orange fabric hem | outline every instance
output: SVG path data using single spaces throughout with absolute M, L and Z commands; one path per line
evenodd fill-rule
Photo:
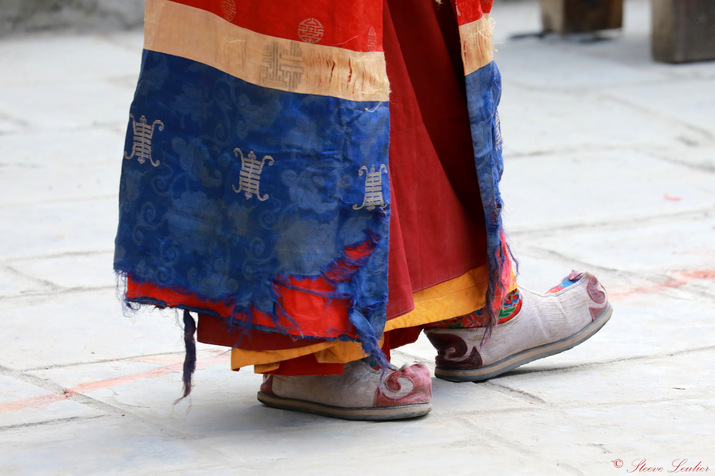
M 474 269 L 456 278 L 420 291 L 413 293 L 415 307 L 411 312 L 388 321 L 385 330 L 386 331 L 422 326 L 467 314 L 484 306 L 487 283 L 487 266 L 485 265 Z M 231 364 L 233 371 L 253 364 L 255 373 L 267 373 L 279 371 L 280 363 L 314 353 L 316 361 L 320 363 L 342 364 L 361 359 L 366 356 L 359 344 L 354 342 L 324 342 L 317 344 L 296 348 L 265 351 L 250 351 L 236 348 L 232 349 Z M 508 291 L 516 289 L 516 280 L 513 275 Z

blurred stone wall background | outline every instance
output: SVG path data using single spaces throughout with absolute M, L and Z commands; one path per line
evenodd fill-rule
M 61 29 L 72 29 L 76 31 L 95 31 L 137 28 L 143 25 L 144 0 L 0 0 L 0 36 L 6 36 L 31 32 L 56 30 Z

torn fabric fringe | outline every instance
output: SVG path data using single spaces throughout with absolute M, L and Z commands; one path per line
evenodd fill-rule
M 499 236 L 499 244 L 495 251 L 489 254 L 488 259 L 488 283 L 485 302 L 485 308 L 488 318 L 485 333 L 483 339 L 485 342 L 491 336 L 492 328 L 498 324 L 499 313 L 505 299 L 509 292 L 510 285 L 514 271 L 512 264 L 513 262 L 515 268 L 519 265 L 514 258 L 507 243 L 504 231 L 500 229 Z
M 183 395 L 173 403 L 175 404 L 185 398 L 191 393 L 192 387 L 192 376 L 196 368 L 196 362 L 197 358 L 196 353 L 196 344 L 194 339 L 194 335 L 196 330 L 196 324 L 194 320 L 191 316 L 189 310 L 184 310 L 183 320 L 184 324 L 184 340 L 186 352 L 183 367 L 183 374 L 182 378 L 183 382 Z

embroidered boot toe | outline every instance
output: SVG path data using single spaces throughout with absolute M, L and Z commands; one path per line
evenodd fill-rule
M 365 362 L 361 360 L 345 364 L 343 374 L 323 376 L 299 376 L 293 377 L 266 375 L 257 396 L 259 401 L 268 406 L 282 409 L 306 412 L 332 417 L 353 420 L 392 420 L 412 418 L 426 415 L 431 409 L 431 381 L 429 369 L 423 364 L 416 364 L 385 372 L 374 369 Z
M 598 280 L 591 274 L 573 272 L 561 285 L 544 294 L 537 294 L 524 289 L 518 289 L 522 299 L 521 309 L 511 320 L 493 327 L 491 336 L 484 340 L 485 327 L 466 328 L 430 328 L 425 330 L 426 335 L 438 352 L 435 375 L 439 378 L 454 381 L 480 381 L 490 379 L 529 362 L 565 351 L 585 341 L 601 329 L 610 318 L 612 311 L 605 290 Z

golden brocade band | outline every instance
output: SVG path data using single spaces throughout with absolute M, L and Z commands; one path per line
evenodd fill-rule
M 350 50 L 283 39 L 265 35 L 236 26 L 207 11 L 166 0 L 148 0 L 146 5 L 144 49 L 181 57 L 205 64 L 252 84 L 284 91 L 334 97 L 356 101 L 389 101 L 389 84 L 383 52 L 357 52 Z
M 468 75 L 493 61 L 494 57 L 493 38 L 493 21 L 487 13 L 483 17 L 473 22 L 459 26 L 460 37 L 462 45 L 462 57 L 464 65 L 465 75 Z

